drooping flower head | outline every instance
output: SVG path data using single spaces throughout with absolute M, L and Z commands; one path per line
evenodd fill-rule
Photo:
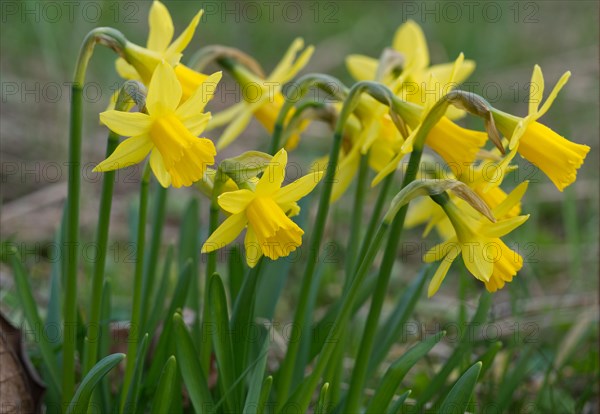
M 522 224 L 528 219 L 529 215 L 524 215 L 501 219 L 494 223 L 490 222 L 487 218 L 477 214 L 464 203 L 454 203 L 448 199 L 439 203 L 452 224 L 455 232 L 454 236 L 429 250 L 423 257 L 426 262 L 441 261 L 428 287 L 428 296 L 432 297 L 436 293 L 445 277 L 453 261 L 460 255 L 468 271 L 476 278 L 484 283 L 488 291 L 493 292 L 503 287 L 506 282 L 510 282 L 523 265 L 523 258 L 516 252 L 511 250 L 500 238 L 504 236 Z M 520 185 L 501 203 L 492 210 L 495 217 L 506 217 L 522 197 L 527 187 L 527 181 Z
M 211 115 L 203 112 L 205 106 L 212 97 L 217 84 L 221 77 L 221 72 L 217 72 L 206 79 L 189 99 L 180 104 L 182 89 L 173 69 L 168 63 L 162 62 L 157 67 L 151 79 L 146 100 L 146 113 L 134 113 L 109 110 L 100 114 L 100 120 L 113 131 L 128 138 L 123 141 L 108 158 L 95 167 L 94 171 L 108 171 L 126 167 L 141 162 L 150 152 L 150 165 L 159 182 L 165 187 L 171 185 L 175 187 L 188 186 L 202 177 L 207 167 L 214 164 L 215 148 L 211 140 L 197 137 L 204 129 Z
M 304 231 L 289 218 L 300 212 L 297 201 L 312 191 L 322 176 L 322 172 L 317 172 L 306 175 L 286 186 L 282 187 L 287 163 L 287 153 L 283 148 L 273 158 L 258 181 L 254 189 L 242 189 L 221 194 L 218 198 L 218 203 L 221 208 L 231 215 L 212 233 L 202 248 L 202 253 L 208 253 L 221 248 L 232 242 L 247 225 L 245 240 L 246 259 L 249 266 L 253 268 L 263 254 L 273 260 L 287 256 L 301 245 Z
M 223 133 L 217 144 L 218 149 L 222 149 L 231 144 L 247 126 L 253 115 L 269 133 L 273 131 L 276 119 L 285 100 L 281 92 L 283 85 L 295 77 L 298 72 L 307 64 L 314 50 L 313 46 L 309 46 L 300 53 L 304 46 L 303 39 L 296 38 L 282 59 L 267 79 L 261 79 L 240 65 L 236 65 L 232 68 L 233 74 L 242 89 L 243 101 L 216 115 L 208 127 L 212 129 L 230 122 Z M 297 143 L 298 136 L 291 136 L 289 140 Z M 294 113 L 290 112 L 289 117 Z
M 499 171 L 505 171 L 506 164 L 518 153 L 543 171 L 561 192 L 576 180 L 577 171 L 582 165 L 590 147 L 569 141 L 549 128 L 536 121 L 548 111 L 560 90 L 566 83 L 570 76 L 570 72 L 566 72 L 559 80 L 540 109 L 540 105 L 544 90 L 544 78 L 540 67 L 535 65 L 531 81 L 529 107 L 528 115 L 524 118 L 520 118 L 495 109 L 492 111 L 498 128 L 510 141 L 509 146 L 510 152 L 504 161 L 499 164 Z
M 187 99 L 195 92 L 200 84 L 207 79 L 207 75 L 195 71 L 180 63 L 183 51 L 192 39 L 193 35 L 203 13 L 202 9 L 194 16 L 185 30 L 173 41 L 174 33 L 173 21 L 167 8 L 160 1 L 154 0 L 150 9 L 148 21 L 149 27 L 149 33 L 146 48 L 130 42 L 127 43 L 124 51 L 125 57 L 117 59 L 116 66 L 118 72 L 124 79 L 141 80 L 145 85 L 149 83 L 155 68 L 162 60 L 174 67 L 175 73 L 181 84 L 183 92 L 182 98 Z

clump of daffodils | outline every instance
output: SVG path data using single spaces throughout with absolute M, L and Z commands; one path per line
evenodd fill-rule
M 541 107 L 544 79 L 540 67 L 534 67 L 528 116 L 521 118 L 492 107 L 484 99 L 458 93 L 449 98 L 451 92 L 475 70 L 475 62 L 460 54 L 454 62 L 431 65 L 424 33 L 415 22 L 409 21 L 399 27 L 390 47 L 382 53 L 380 59 L 358 55 L 350 55 L 345 64 L 357 81 L 372 81 L 388 92 L 388 102 L 368 93 L 360 95 L 342 126 L 343 142 L 337 155 L 335 176 L 331 184 L 331 200 L 335 202 L 348 190 L 357 177 L 361 158 L 367 157 L 367 164 L 374 172 L 373 187 L 402 166 L 401 161 L 416 151 L 426 153 L 445 174 L 427 178 L 457 180 L 471 188 L 476 197 L 493 212 L 495 222 L 475 211 L 464 201 L 443 193 L 415 201 L 407 216 L 407 226 L 426 225 L 425 237 L 435 227 L 443 241 L 424 255 L 425 262 L 441 262 L 429 286 L 430 297 L 438 290 L 453 261 L 460 256 L 469 272 L 491 291 L 502 288 L 522 267 L 523 259 L 500 239 L 522 224 L 529 216 L 521 214 L 521 200 L 526 184 L 508 194 L 501 188 L 504 177 L 515 168 L 511 163 L 517 152 L 539 167 L 561 191 L 575 180 L 589 147 L 571 142 L 537 121 L 548 111 L 569 76 L 569 71 L 562 77 Z M 199 186 L 225 219 L 209 233 L 201 252 L 207 254 L 232 244 L 243 231 L 247 265 L 253 268 L 264 255 L 273 261 L 288 256 L 301 246 L 305 231 L 291 219 L 300 212 L 297 201 L 315 189 L 325 172 L 322 168 L 284 186 L 288 153 L 281 149 L 258 169 L 243 165 L 237 167 L 248 176 L 243 179 L 222 167 L 227 160 L 213 167 L 220 151 L 241 136 L 253 117 L 263 126 L 269 136 L 286 127 L 297 106 L 288 108 L 288 115 L 277 123 L 286 99 L 282 87 L 308 65 L 314 49 L 296 38 L 271 75 L 262 78 L 231 56 L 218 60 L 245 91 L 236 104 L 212 116 L 203 110 L 215 93 L 221 74 L 206 75 L 182 64 L 183 51 L 190 43 L 203 11 L 196 14 L 186 29 L 174 40 L 173 24 L 166 6 L 155 0 L 150 8 L 148 41 L 145 47 L 127 41 L 116 64 L 119 74 L 127 79 L 138 80 L 147 86 L 146 102 L 134 112 L 107 111 L 100 114 L 100 121 L 114 132 L 126 138 L 108 158 L 97 165 L 96 171 L 109 171 L 140 162 L 149 154 L 149 164 L 157 180 L 165 187 Z M 455 122 L 466 115 L 480 116 L 485 120 L 486 131 L 466 129 Z M 296 146 L 301 134 L 311 121 L 308 116 L 288 140 L 288 151 Z M 343 101 L 328 109 L 337 117 L 342 117 Z M 491 167 L 497 171 L 492 181 L 482 173 Z M 199 137 L 205 129 L 210 130 L 212 138 Z M 325 166 L 330 156 L 323 154 L 321 160 Z

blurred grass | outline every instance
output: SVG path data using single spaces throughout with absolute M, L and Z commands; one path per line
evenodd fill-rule
M 459 2 L 333 1 L 316 2 L 216 2 L 166 1 L 179 34 L 200 6 L 207 10 L 186 55 L 207 44 L 221 44 L 240 48 L 256 58 L 269 73 L 296 35 L 316 46 L 316 53 L 304 72 L 328 72 L 350 85 L 352 81 L 344 66 L 344 56 L 354 52 L 376 57 L 390 44 L 397 26 L 410 17 L 422 26 L 429 42 L 432 64 L 453 60 L 461 51 L 478 65 L 467 86 L 507 112 L 523 115 L 527 112 L 528 84 L 534 63 L 542 65 L 548 90 L 566 69 L 574 73 L 543 122 L 572 140 L 592 147 L 576 183 L 561 195 L 542 174 L 523 162 L 513 181 L 519 182 L 526 177 L 532 181 L 523 210 L 533 215 L 511 238 L 527 261 L 519 276 L 493 299 L 496 322 L 526 329 L 537 327 L 532 345 L 536 362 L 524 388 L 518 392 L 522 402 L 534 399 L 548 373 L 558 372 L 549 390 L 561 395 L 566 394 L 576 408 L 578 395 L 598 395 L 598 322 L 596 294 L 598 290 L 598 130 L 598 22 L 599 2 L 591 1 L 488 2 L 473 2 L 473 10 Z M 50 185 L 59 193 L 67 176 L 55 177 L 43 166 L 61 165 L 66 159 L 68 88 L 81 39 L 90 29 L 104 24 L 118 28 L 133 42 L 146 43 L 148 1 L 107 2 L 75 3 L 72 20 L 63 4 L 58 20 L 42 1 L 6 2 L 2 2 L 0 71 L 2 80 L 2 104 L 0 108 L 1 159 L 4 165 L 18 165 L 19 173 L 2 168 L 2 213 L 10 212 L 10 218 L 2 220 L 2 240 L 12 237 L 25 243 L 42 303 L 47 293 L 48 253 L 44 243 L 51 241 L 60 216 L 61 198 L 41 205 L 31 213 L 19 214 L 20 201 Z M 120 80 L 114 70 L 112 52 L 98 47 L 87 78 L 102 94 L 97 98 L 90 89 L 85 128 L 84 161 L 94 163 L 102 159 L 106 130 L 98 127 L 97 115 Z M 426 324 L 451 322 L 460 304 L 472 309 L 472 302 L 457 300 L 459 270 L 453 270 L 435 299 L 420 302 L 415 320 Z M 114 257 L 127 257 L 127 218 L 137 190 L 136 171 L 122 174 L 117 185 L 111 238 L 125 242 L 116 246 Z M 390 304 L 397 297 L 420 264 L 420 253 L 403 252 L 390 287 Z M 97 176 L 91 174 L 84 188 L 82 225 L 85 239 L 90 240 L 97 207 Z M 335 242 L 334 257 L 343 263 L 342 247 L 350 214 L 344 202 L 337 204 L 328 238 Z M 586 318 L 590 308 L 593 320 L 566 359 L 567 370 L 551 365 L 578 321 Z M 167 222 L 174 225 L 165 230 L 165 244 L 176 237 L 175 227 L 188 198 L 195 192 L 182 190 L 168 200 Z M 326 303 L 340 294 L 336 265 L 326 265 L 318 302 Z M 132 265 L 116 258 L 106 269 L 118 280 L 117 311 L 128 302 L 129 283 L 120 283 L 118 276 Z M 290 294 L 278 307 L 277 317 L 287 321 L 294 303 L 297 281 L 293 276 L 288 282 Z M 228 154 L 248 147 L 248 142 L 265 142 L 265 134 L 256 123 Z M 11 283 L 2 267 L 2 307 L 14 308 Z M 480 288 L 471 278 L 464 285 L 464 298 L 473 298 Z M 517 351 L 504 357 L 518 356 L 523 337 L 507 336 L 504 340 Z M 408 232 L 408 241 L 419 243 L 420 229 Z M 302 143 L 301 154 L 313 145 L 326 146 L 326 142 Z M 255 6 L 261 10 L 261 17 L 255 17 Z M 492 399 L 495 387 L 491 387 L 487 398 Z M 16 6 L 16 15 L 6 4 Z M 216 100 L 213 109 L 224 106 Z M 474 120 L 468 126 L 480 127 Z M 226 91 L 234 87 L 229 80 Z M 16 85 L 18 93 L 9 92 Z M 545 395 L 542 401 L 553 401 Z

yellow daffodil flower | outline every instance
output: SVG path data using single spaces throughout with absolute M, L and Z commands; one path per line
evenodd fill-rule
M 149 27 L 149 33 L 147 44 L 145 48 L 130 42 L 127 43 L 124 52 L 125 58 L 119 58 L 116 62 L 116 68 L 119 74 L 125 79 L 140 80 L 144 83 L 148 84 L 156 67 L 161 61 L 165 61 L 175 68 L 175 73 L 183 89 L 182 99 L 188 99 L 206 79 L 207 75 L 195 71 L 180 63 L 183 51 L 192 39 L 193 35 L 203 13 L 202 9 L 195 15 L 186 29 L 172 42 L 174 34 L 174 26 L 168 9 L 159 1 L 154 0 L 150 9 L 148 21 Z
M 356 80 L 380 80 L 403 100 L 421 105 L 433 95 L 438 96 L 443 95 L 468 78 L 475 68 L 475 62 L 470 60 L 464 60 L 463 64 L 456 71 L 453 62 L 430 66 L 429 52 L 424 33 L 418 24 L 412 20 L 408 20 L 397 29 L 391 47 L 402 56 L 402 66 L 398 75 L 393 71 L 384 75 L 382 79 L 376 79 L 380 63 L 375 59 L 361 55 L 351 55 L 346 58 L 346 65 L 349 71 Z M 455 108 L 449 108 L 447 115 L 452 120 L 464 115 L 464 111 L 460 111 Z M 452 77 L 452 82 L 446 81 Z
M 269 133 L 273 131 L 276 119 L 285 100 L 281 92 L 283 85 L 292 79 L 306 65 L 314 50 L 311 45 L 300 53 L 304 46 L 303 40 L 297 37 L 273 72 L 265 79 L 260 78 L 238 64 L 233 70 L 235 76 L 242 89 L 243 101 L 216 115 L 209 125 L 210 130 L 230 122 L 217 143 L 218 150 L 224 148 L 233 142 L 246 127 L 253 115 Z M 293 134 L 290 138 L 291 143 L 297 142 L 298 137 Z
M 528 115 L 524 118 L 519 118 L 497 110 L 492 110 L 498 129 L 510 140 L 509 147 L 511 151 L 503 162 L 499 163 L 499 172 L 504 172 L 506 164 L 515 156 L 516 152 L 543 171 L 561 192 L 576 180 L 577 171 L 582 165 L 590 147 L 569 141 L 546 126 L 537 122 L 549 109 L 561 89 L 566 83 L 570 76 L 570 72 L 566 72 L 559 80 L 540 109 L 540 105 L 544 90 L 544 78 L 540 67 L 535 65 L 531 81 L 529 108 Z
M 528 219 L 529 215 L 523 215 L 505 219 L 492 223 L 486 218 L 469 208 L 466 203 L 461 205 L 448 200 L 441 206 L 451 222 L 455 232 L 455 236 L 432 248 L 424 256 L 424 262 L 430 262 L 441 261 L 428 287 L 428 296 L 432 297 L 436 293 L 445 277 L 453 261 L 460 255 L 468 271 L 476 278 L 485 283 L 486 289 L 491 292 L 503 287 L 506 282 L 510 282 L 522 266 L 523 262 L 522 258 L 518 253 L 511 250 L 500 238 L 509 233 Z M 526 181 L 515 189 L 502 203 L 492 210 L 495 217 L 501 217 L 506 215 L 522 197 L 527 187 Z
M 301 245 L 304 231 L 289 218 L 299 213 L 300 209 L 296 202 L 312 191 L 322 177 L 322 172 L 317 172 L 303 176 L 289 185 L 282 187 L 287 163 L 287 153 L 283 148 L 273 158 L 256 184 L 255 189 L 242 189 L 221 194 L 218 198 L 218 204 L 226 212 L 231 214 L 210 236 L 202 248 L 202 253 L 208 253 L 219 249 L 232 242 L 247 225 L 245 240 L 246 259 L 249 266 L 253 268 L 263 254 L 273 260 L 287 256 Z
M 208 77 L 205 85 L 201 85 L 190 98 L 180 104 L 182 89 L 173 69 L 168 63 L 164 62 L 158 65 L 150 81 L 146 102 L 147 113 L 134 113 L 109 110 L 100 114 L 101 122 L 118 134 L 129 137 L 122 142 L 109 157 L 98 165 L 94 170 L 102 172 L 126 167 L 140 162 L 150 153 L 150 166 L 161 185 L 166 188 L 171 184 L 175 187 L 188 186 L 202 178 L 207 166 L 214 164 L 215 148 L 211 140 L 197 137 L 204 129 L 211 115 L 202 111 L 214 93 L 214 87 L 221 78 L 221 71 Z

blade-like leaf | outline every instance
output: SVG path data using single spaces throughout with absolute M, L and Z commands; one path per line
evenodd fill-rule
M 438 412 L 452 414 L 462 414 L 464 413 L 475 388 L 482 364 L 481 362 L 477 362 L 472 366 L 460 377 L 444 400 Z
M 67 414 L 82 414 L 87 413 L 89 403 L 92 392 L 99 381 L 111 370 L 125 358 L 125 354 L 112 354 L 99 361 L 87 374 L 77 389 L 77 390 L 67 409 Z
M 375 394 L 369 404 L 366 412 L 374 414 L 384 413 L 392 400 L 393 396 L 405 375 L 414 365 L 420 359 L 430 351 L 441 339 L 445 334 L 444 330 L 414 346 L 404 354 L 390 366 L 380 383 Z
M 161 414 L 170 412 L 171 403 L 174 397 L 179 397 L 174 385 L 176 385 L 177 363 L 175 356 L 171 356 L 167 361 L 160 376 L 159 382 L 151 409 L 151 413 L 156 414 Z
M 250 385 L 244 407 L 243 414 L 257 414 L 260 412 L 261 400 L 266 384 L 263 379 L 265 373 L 268 351 L 270 343 L 269 339 L 271 335 L 266 335 L 260 353 L 258 362 L 257 362 L 250 379 Z M 270 383 L 267 388 L 270 390 Z M 267 392 L 266 391 L 268 397 L 268 390 Z M 272 382 L 272 377 L 270 377 Z
M 212 337 L 219 373 L 219 382 L 224 393 L 234 387 L 234 382 L 236 377 L 235 372 L 233 358 L 232 342 L 229 329 L 229 318 L 224 287 L 219 275 L 215 273 L 211 278 L 209 288 L 210 292 L 209 299 L 210 316 L 211 320 L 213 333 Z M 241 391 L 241 387 L 235 387 L 234 391 L 224 395 L 225 401 L 225 405 L 230 412 L 239 411 L 239 402 L 237 389 Z
M 148 333 L 146 333 L 140 342 L 136 359 L 131 383 L 129 388 L 123 412 L 128 412 L 135 413 L 137 407 L 142 375 L 149 339 Z
M 205 376 L 198 357 L 198 352 L 180 314 L 175 313 L 173 318 L 177 356 L 179 363 L 180 372 L 196 413 L 201 414 L 214 411 L 214 405 Z

